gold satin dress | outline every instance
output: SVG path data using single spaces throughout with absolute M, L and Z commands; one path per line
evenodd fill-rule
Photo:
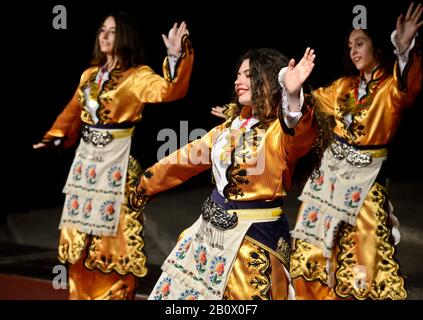
M 316 136 L 316 125 L 313 119 L 313 111 L 307 107 L 300 121 L 295 128 L 294 134 L 290 135 L 285 132 L 278 119 L 273 121 L 265 131 L 264 136 L 258 138 L 255 132 L 251 137 L 251 141 L 241 144 L 244 148 L 242 154 L 253 154 L 263 147 L 265 155 L 264 171 L 260 174 L 252 175 L 244 174 L 249 165 L 239 161 L 236 166 L 229 165 L 226 172 L 228 183 L 224 190 L 226 199 L 240 202 L 264 200 L 271 201 L 284 198 L 291 185 L 292 174 L 298 159 L 307 153 L 314 143 Z M 283 300 L 288 298 L 288 290 L 289 280 L 283 269 L 289 270 L 289 264 L 290 244 L 281 237 L 276 248 L 272 249 L 256 239 L 246 235 L 237 254 L 232 270 L 229 275 L 223 299 L 242 300 L 263 299 L 261 300 L 278 299 Z M 164 158 L 154 165 L 143 172 L 138 188 L 141 192 L 141 198 L 146 199 L 180 184 L 192 177 L 212 167 L 211 150 L 216 140 L 225 130 L 229 130 L 232 120 L 228 121 L 210 131 L 200 139 L 194 141 Z M 246 119 L 252 115 L 251 107 L 244 107 L 241 112 L 240 119 Z M 263 141 L 258 146 L 254 141 Z M 191 159 L 195 153 L 195 162 Z
M 65 137 L 64 143 L 66 148 L 76 142 L 82 124 L 92 125 L 97 124 L 112 125 L 126 123 L 137 124 L 141 119 L 144 106 L 148 103 L 168 102 L 183 98 L 187 93 L 192 69 L 194 54 L 190 40 L 186 35 L 182 41 L 183 52 L 176 67 L 174 77 L 170 74 L 168 58 L 166 57 L 163 64 L 163 77 L 155 73 L 150 67 L 143 65 L 124 70 L 118 66 L 110 72 L 108 81 L 104 83 L 101 90 L 97 90 L 95 99 L 99 104 L 96 114 L 98 122 L 94 122 L 88 109 L 85 92 L 87 88 L 94 88 L 96 84 L 96 77 L 100 67 L 91 67 L 82 74 L 80 83 L 73 97 L 59 116 L 44 137 L 45 141 Z M 125 202 L 122 206 L 118 229 L 116 236 L 93 236 L 68 227 L 62 229 L 58 251 L 58 257 L 61 262 L 69 265 L 70 299 L 130 299 L 134 296 L 138 278 L 147 274 L 146 257 L 143 251 L 144 244 L 142 215 L 138 212 L 132 211 Z M 130 155 L 125 190 L 125 199 L 130 188 L 134 187 L 142 169 L 137 160 Z
M 388 189 L 385 183 L 376 181 L 371 188 L 359 212 L 355 227 L 344 223 L 338 234 L 335 247 L 332 252 L 331 260 L 335 277 L 335 284 L 333 288 L 328 287 L 328 275 L 326 269 L 326 262 L 321 249 L 302 240 L 295 240 L 291 257 L 291 276 L 293 281 L 297 299 L 331 300 L 336 299 L 404 299 L 408 296 L 404 286 L 404 279 L 399 271 L 399 264 L 395 257 L 395 248 L 391 231 L 392 225 L 389 217 L 388 202 L 389 198 Z M 336 125 L 334 133 L 348 143 L 362 147 L 371 146 L 385 146 L 391 141 L 399 125 L 402 110 L 412 105 L 421 88 L 422 76 L 421 53 L 414 49 L 410 52 L 409 62 L 400 76 L 397 64 L 392 75 L 380 68 L 374 70 L 371 80 L 368 84 L 368 93 L 361 100 L 357 99 L 360 77 L 342 77 L 328 87 L 318 89 L 312 92 L 317 101 L 320 110 L 335 117 Z M 354 117 L 351 125 L 345 121 L 345 116 L 348 112 Z

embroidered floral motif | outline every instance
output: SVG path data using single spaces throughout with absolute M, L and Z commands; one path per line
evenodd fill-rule
M 122 178 L 123 178 L 122 174 L 122 170 L 119 166 L 115 165 L 109 170 L 108 175 L 108 182 L 111 187 L 117 187 L 121 186 L 122 182 Z
M 79 214 L 79 199 L 77 195 L 71 195 L 68 200 L 67 204 L 66 205 L 67 211 L 69 216 L 75 216 Z
M 248 174 L 246 169 L 239 164 L 248 162 L 251 163 L 251 159 L 257 152 L 257 146 L 262 141 L 262 137 L 258 135 L 258 129 L 254 128 L 245 134 L 244 132 L 244 128 L 236 130 L 242 133 L 242 134 L 238 141 L 232 145 L 231 159 L 231 163 L 226 171 L 226 177 L 228 182 L 223 191 L 226 198 L 231 198 L 233 195 L 236 199 L 244 196 L 242 189 L 238 186 L 243 184 L 245 185 L 249 184 L 249 180 L 246 178 Z
M 72 176 L 73 180 L 77 181 L 81 180 L 82 176 L 82 174 L 83 166 L 81 161 L 77 161 L 79 162 L 76 162 L 72 170 Z
M 178 250 L 177 250 L 175 255 L 179 260 L 183 260 L 185 257 L 191 245 L 192 241 L 192 237 L 189 237 L 183 241 L 179 244 Z
M 113 221 L 115 217 L 115 207 L 114 209 L 115 202 L 110 200 L 107 200 L 102 204 L 100 208 L 101 218 L 103 221 L 108 222 Z
M 324 171 L 320 170 L 320 175 L 310 181 L 310 188 L 315 191 L 319 191 L 322 190 L 323 185 L 324 181 Z
M 372 105 L 375 96 L 380 86 L 387 77 L 387 74 L 383 74 L 380 78 L 372 80 L 368 84 L 367 94 L 359 100 L 358 96 L 358 92 L 360 84 L 360 78 L 357 78 L 351 81 L 351 86 L 348 92 L 343 97 L 339 98 L 338 105 L 340 106 L 335 110 L 340 116 L 339 120 L 342 124 L 343 130 L 347 135 L 348 142 L 353 143 L 360 137 L 365 135 L 365 128 L 360 122 L 366 117 L 368 108 Z
M 215 285 L 220 284 L 222 281 L 222 277 L 225 271 L 226 262 L 226 258 L 222 256 L 218 256 L 214 258 L 215 259 L 211 262 L 210 269 L 210 281 Z
M 154 300 L 162 300 L 166 298 L 170 293 L 172 280 L 168 277 L 165 277 L 163 280 L 158 283 L 155 289 L 155 293 Z
M 193 289 L 188 289 L 184 291 L 178 299 L 179 300 L 198 300 L 201 293 Z
M 258 158 L 258 148 L 262 141 L 265 134 L 264 130 L 260 130 L 260 134 L 258 134 L 258 128 L 254 127 L 249 131 L 245 133 L 242 137 L 242 139 L 235 149 L 235 158 L 238 163 L 257 164 Z
M 91 164 L 89 165 L 88 165 L 85 172 L 85 176 L 88 183 L 89 184 L 94 184 L 98 181 L 96 179 L 97 175 L 96 170 L 96 166 L 95 164 Z
M 278 241 L 276 252 L 280 254 L 283 259 L 282 260 L 285 266 L 288 267 L 289 267 L 290 263 L 289 264 L 290 259 L 290 255 L 291 249 L 290 244 L 282 237 L 280 237 Z
M 317 207 L 313 206 L 308 206 L 304 211 L 303 215 L 303 219 L 302 223 L 305 227 L 310 228 L 314 228 L 319 217 L 319 210 Z
M 83 206 L 83 217 L 84 219 L 88 219 L 90 217 L 92 209 L 92 199 L 86 199 L 86 200 Z
M 96 113 L 101 123 L 105 123 L 103 122 L 111 119 L 109 115 L 111 111 L 105 107 L 112 102 L 112 98 L 108 92 L 116 89 L 123 76 L 123 68 L 117 67 L 111 71 L 109 75 L 109 80 L 105 81 L 101 91 L 100 90 L 98 101 L 100 102 L 100 106 Z
M 333 196 L 335 189 L 336 178 L 337 177 L 334 176 L 330 177 L 330 199 L 333 200 Z
M 228 182 L 229 183 L 225 186 L 223 191 L 226 197 L 226 198 L 230 198 L 232 194 L 235 198 L 236 200 L 239 196 L 243 198 L 244 194 L 242 188 L 238 188 L 238 185 L 243 184 L 247 185 L 248 183 L 249 185 L 249 180 L 246 179 L 247 173 L 246 169 L 242 169 L 241 170 L 240 165 L 235 165 L 235 166 L 231 164 L 228 168 L 226 174 Z
M 235 147 L 239 142 L 241 135 L 245 132 L 245 128 L 240 128 L 242 129 L 230 129 L 225 138 L 226 142 L 223 146 L 219 158 L 220 161 L 222 166 L 227 166 L 230 162 L 232 153 Z
M 122 206 L 122 229 L 125 231 L 122 235 L 122 241 L 119 245 L 115 243 L 111 249 L 106 247 L 104 242 L 108 242 L 108 237 L 98 236 L 91 236 L 73 229 L 71 240 L 62 238 L 59 246 L 58 257 L 61 263 L 76 263 L 86 251 L 87 254 L 84 265 L 90 270 L 99 270 L 105 273 L 109 273 L 115 270 L 118 274 L 125 275 L 130 273 L 138 277 L 143 277 L 147 274 L 146 257 L 143 250 L 144 246 L 144 241 L 142 237 L 143 231 L 142 216 L 142 212 L 138 211 L 133 211 L 125 202 Z M 135 187 L 142 170 L 137 160 L 131 156 L 129 156 L 128 171 L 125 188 L 125 194 L 128 195 L 131 188 Z M 103 252 L 108 254 L 111 262 L 106 265 L 101 258 Z
M 199 245 L 194 254 L 194 258 L 196 262 L 196 268 L 199 273 L 204 273 L 206 270 L 205 265 L 206 267 L 207 261 L 207 248 L 203 245 Z
M 324 235 L 326 239 L 327 235 L 327 234 L 330 228 L 332 219 L 332 216 L 328 215 L 326 215 L 324 219 Z
M 348 189 L 345 195 L 345 199 L 344 203 L 347 207 L 352 208 L 357 208 L 358 206 L 359 201 L 360 203 L 362 190 L 360 187 L 354 186 Z

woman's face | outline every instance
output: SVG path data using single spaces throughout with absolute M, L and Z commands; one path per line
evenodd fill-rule
M 360 71 L 370 72 L 377 64 L 374 54 L 373 44 L 370 38 L 366 34 L 363 30 L 359 29 L 354 29 L 351 33 L 349 37 L 349 41 L 350 57 L 356 68 Z
M 245 59 L 242 63 L 238 71 L 237 78 L 235 82 L 235 91 L 238 97 L 239 104 L 252 106 L 252 96 L 250 88 L 251 90 L 250 72 L 249 59 Z
M 99 42 L 100 48 L 102 53 L 109 54 L 113 54 L 114 44 L 115 46 L 115 41 L 116 25 L 114 17 L 109 16 L 106 20 L 105 20 L 99 34 Z

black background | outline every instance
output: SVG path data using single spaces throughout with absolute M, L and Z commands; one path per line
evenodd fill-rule
M 167 32 L 174 22 L 187 21 L 195 53 L 195 62 L 188 95 L 178 102 L 146 106 L 134 140 L 136 155 L 144 168 L 155 162 L 158 149 L 163 142 L 157 141 L 157 133 L 164 128 L 173 128 L 179 133 L 180 120 L 189 120 L 189 129 L 201 128 L 208 130 L 221 122 L 210 114 L 210 107 L 227 102 L 231 97 L 235 73 L 236 58 L 251 47 L 273 47 L 298 60 L 307 46 L 313 47 L 317 55 L 315 68 L 309 82 L 315 87 L 327 84 L 342 73 L 345 39 L 354 17 L 352 10 L 355 5 L 360 4 L 366 6 L 368 27 L 380 30 L 379 35 L 388 42 L 390 33 L 395 29 L 396 17 L 407 9 L 409 1 L 397 1 L 390 3 L 375 1 L 282 1 L 272 0 L 250 1 L 125 1 L 114 1 L 38 1 L 34 3 L 12 3 L 4 13 L 8 19 L 2 22 L 3 38 L 3 83 L 2 160 L 0 182 L 3 186 L 0 208 L 4 211 L 23 211 L 41 207 L 59 206 L 63 200 L 61 189 L 65 181 L 74 151 L 32 150 L 31 145 L 39 141 L 71 97 L 78 84 L 81 73 L 88 67 L 98 27 L 105 15 L 113 10 L 127 11 L 137 18 L 145 46 L 147 63 L 159 74 L 166 49 L 160 35 Z M 422 93 L 414 106 L 404 112 L 402 123 L 391 146 L 390 165 L 393 177 L 398 179 L 423 178 L 420 152 L 423 146 L 421 126 L 423 111 Z M 55 30 L 52 25 L 54 5 L 63 4 L 67 10 L 67 30 Z M 192 180 L 191 184 L 209 182 L 210 174 L 206 174 Z M 421 34 L 417 42 L 422 43 Z

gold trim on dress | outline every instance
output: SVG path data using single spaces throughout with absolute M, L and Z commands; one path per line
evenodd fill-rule
M 63 263 L 68 262 L 72 264 L 76 263 L 82 256 L 85 249 L 87 249 L 87 256 L 84 262 L 85 267 L 91 270 L 97 269 L 105 273 L 109 273 L 114 271 L 121 275 L 125 275 L 130 273 L 137 277 L 142 277 L 146 275 L 147 271 L 146 262 L 147 258 L 143 251 L 144 241 L 142 234 L 143 229 L 141 213 L 130 209 L 125 201 L 122 205 L 121 218 L 119 222 L 118 233 L 116 237 L 98 236 L 92 236 L 84 234 L 72 228 L 66 228 L 62 230 L 59 248 L 59 260 Z M 125 196 L 126 202 L 129 193 L 130 188 L 134 187 L 141 173 L 141 168 L 136 159 L 130 156 L 128 167 L 127 182 L 125 188 Z
M 272 266 L 269 255 L 266 250 L 261 248 L 250 240 L 250 238 L 245 238 L 239 250 L 228 280 L 224 295 L 224 299 L 235 300 L 244 300 L 248 299 L 257 300 L 268 300 L 272 299 L 272 295 L 271 276 Z
M 395 247 L 390 243 L 391 231 L 387 228 L 388 224 L 389 214 L 384 207 L 387 200 L 386 189 L 376 182 L 369 193 L 372 204 L 375 208 L 370 208 L 376 213 L 376 224 L 374 232 L 377 239 L 377 259 L 374 268 L 378 270 L 369 287 L 365 282 L 366 277 L 371 276 L 366 274 L 365 267 L 360 265 L 356 256 L 360 254 L 357 250 L 362 251 L 361 255 L 365 255 L 366 248 L 357 248 L 354 239 L 356 228 L 348 225 L 341 231 L 339 243 L 341 250 L 338 256 L 338 260 L 340 264 L 336 274 L 337 284 L 335 288 L 336 294 L 344 298 L 352 296 L 357 299 L 361 300 L 366 299 L 387 299 L 402 300 L 407 297 L 407 293 L 404 287 L 404 279 L 399 273 L 399 263 L 394 259 Z M 351 251 L 356 251 L 355 255 L 351 255 Z
M 291 266 L 290 273 L 292 279 L 301 278 L 305 279 L 305 283 L 298 279 L 301 292 L 308 292 L 305 297 L 311 292 L 313 297 L 318 299 L 353 298 L 361 300 L 368 299 L 380 300 L 385 299 L 401 300 L 407 298 L 407 293 L 404 287 L 404 280 L 399 271 L 399 263 L 394 259 L 395 247 L 390 241 L 391 233 L 389 226 L 389 213 L 384 207 L 387 200 L 386 188 L 376 182 L 368 194 L 358 216 L 356 228 L 346 224 L 342 225 L 336 246 L 333 251 L 332 262 L 335 269 L 335 277 L 336 283 L 333 291 L 327 287 L 328 290 L 318 289 L 314 282 L 318 281 L 327 286 L 328 275 L 326 269 L 326 260 L 323 256 L 321 249 L 302 240 L 295 240 L 293 252 L 291 254 Z M 361 240 L 358 246 L 357 240 Z M 320 293 L 312 290 L 320 290 Z
M 245 239 L 249 241 L 263 249 L 271 253 L 281 260 L 287 270 L 289 270 L 290 262 L 289 253 L 290 255 L 290 247 L 288 243 L 282 238 L 279 239 L 277 251 L 274 250 L 251 237 L 249 236 L 245 236 Z

